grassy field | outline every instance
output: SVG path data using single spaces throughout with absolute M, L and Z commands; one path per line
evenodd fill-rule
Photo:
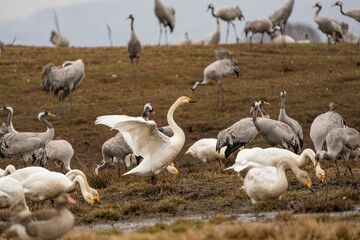
M 79 168 L 87 174 L 90 184 L 99 190 L 102 204 L 91 207 L 85 203 L 79 193 L 74 194 L 78 199 L 78 204 L 72 209 L 76 215 L 76 224 L 122 221 L 151 217 L 184 216 L 195 214 L 236 214 L 254 211 L 247 196 L 239 187 L 243 184 L 234 172 L 223 172 L 223 167 L 216 163 L 205 164 L 183 153 L 196 141 L 202 138 L 215 138 L 220 130 L 249 115 L 250 101 L 264 99 L 272 104 L 265 107 L 272 119 L 277 119 L 280 106 L 280 90 L 287 90 L 286 109 L 287 114 L 301 123 L 304 133 L 304 148 L 314 148 L 309 136 L 310 125 L 316 116 L 327 111 L 330 102 L 334 102 L 337 110 L 345 119 L 348 126 L 359 129 L 360 123 L 360 50 L 358 46 L 339 44 L 337 53 L 328 52 L 326 44 L 289 45 L 285 48 L 275 45 L 254 45 L 242 44 L 222 46 L 232 52 L 239 65 L 241 75 L 238 80 L 234 75 L 222 81 L 225 92 L 225 106 L 216 108 L 216 84 L 198 88 L 193 97 L 198 103 L 180 107 L 175 114 L 175 120 L 186 134 L 186 144 L 174 162 L 180 173 L 177 177 L 166 173 L 159 175 L 157 186 L 151 185 L 150 180 L 137 177 L 117 177 L 116 165 L 94 176 L 94 167 L 102 162 L 101 149 L 102 144 L 117 133 L 104 126 L 95 126 L 94 122 L 97 116 L 111 114 L 123 114 L 131 116 L 139 116 L 145 103 L 152 102 L 156 114 L 149 116 L 160 126 L 167 125 L 166 118 L 167 110 L 179 96 L 189 95 L 192 82 L 202 81 L 204 68 L 215 60 L 214 52 L 219 46 L 144 46 L 137 78 L 133 78 L 133 70 L 125 48 L 47 48 L 16 46 L 8 46 L 0 59 L 0 103 L 11 105 L 14 109 L 14 126 L 19 131 L 45 131 L 44 125 L 37 120 L 37 113 L 45 109 L 59 116 L 48 119 L 55 127 L 55 138 L 68 140 L 73 146 L 75 153 L 71 163 L 72 168 Z M 329 164 L 328 186 L 323 186 L 315 177 L 311 165 L 304 168 L 311 174 L 316 190 L 314 194 L 298 184 L 294 176 L 289 174 L 289 191 L 281 202 L 260 203 L 259 210 L 266 211 L 281 209 L 296 212 L 322 212 L 350 210 L 355 205 L 360 203 L 359 196 L 353 187 L 351 178 L 347 178 L 347 187 L 342 188 L 342 178 L 336 178 L 333 164 Z M 74 60 L 82 58 L 85 64 L 86 76 L 81 86 L 73 92 L 73 105 L 75 114 L 71 117 L 68 101 L 64 103 L 64 115 L 59 117 L 60 106 L 58 100 L 41 89 L 41 73 L 43 66 L 50 62 L 59 65 L 66 60 Z M 259 135 L 248 147 L 268 147 Z M 1 169 L 10 163 L 18 166 L 18 157 L 2 160 Z M 355 162 L 353 168 L 358 183 L 360 174 L 359 164 Z M 235 224 L 225 221 L 222 235 Z M 325 228 L 331 227 L 332 222 L 318 225 Z M 200 236 L 197 239 L 216 239 L 212 237 Z M 193 235 L 186 230 L 187 237 L 180 239 L 188 239 Z M 332 238 L 325 234 L 317 237 Z M 269 225 L 263 224 L 262 228 L 267 229 Z M 0 112 L 5 122 L 6 115 Z M 215 228 L 204 224 L 204 228 Z M 51 170 L 56 168 L 50 163 Z M 165 235 L 159 239 L 168 239 Z M 359 235 L 358 231 L 351 236 Z

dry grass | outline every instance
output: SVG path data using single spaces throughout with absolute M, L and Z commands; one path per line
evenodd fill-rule
M 205 165 L 198 160 L 183 154 L 196 140 L 207 137 L 216 137 L 218 131 L 249 115 L 249 103 L 262 97 L 272 104 L 266 107 L 272 118 L 277 118 L 280 106 L 280 89 L 287 89 L 287 114 L 300 122 L 304 131 L 304 147 L 314 148 L 309 137 L 310 125 L 316 116 L 326 111 L 330 102 L 335 102 L 337 111 L 345 118 L 348 126 L 358 128 L 360 121 L 359 101 L 360 97 L 360 60 L 358 47 L 340 44 L 338 54 L 328 53 L 326 45 L 319 44 L 279 46 L 269 44 L 265 46 L 243 44 L 223 46 L 233 52 L 233 56 L 238 60 L 241 73 L 240 80 L 230 76 L 224 80 L 225 96 L 225 106 L 220 109 L 216 108 L 216 85 L 199 87 L 194 96 L 200 102 L 179 108 L 175 114 L 175 119 L 186 133 L 186 142 L 184 148 L 176 159 L 175 164 L 180 171 L 180 175 L 161 174 L 158 178 L 158 185 L 152 186 L 149 179 L 134 177 L 118 177 L 115 166 L 101 172 L 100 176 L 94 177 L 94 169 L 101 161 L 101 145 L 116 133 L 105 126 L 95 126 L 94 122 L 97 116 L 109 114 L 124 114 L 137 117 L 141 112 L 144 104 L 151 101 L 157 113 L 151 116 L 160 126 L 166 125 L 166 113 L 171 104 L 180 96 L 189 94 L 191 83 L 202 79 L 203 69 L 215 60 L 214 51 L 218 46 L 187 46 L 183 47 L 161 46 L 144 47 L 143 55 L 140 61 L 138 77 L 134 79 L 131 65 L 124 48 L 41 48 L 18 46 L 8 46 L 0 59 L 0 102 L 15 107 L 14 126 L 19 131 L 45 131 L 44 127 L 37 119 L 37 114 L 44 108 L 55 114 L 59 114 L 59 101 L 43 91 L 41 85 L 41 71 L 43 66 L 50 62 L 59 65 L 64 61 L 82 58 L 85 63 L 86 77 L 81 86 L 73 94 L 74 116 L 70 116 L 68 101 L 64 105 L 65 115 L 49 119 L 55 127 L 55 138 L 69 140 L 76 152 L 70 166 L 84 170 L 91 185 L 99 190 L 103 204 L 91 207 L 85 203 L 79 193 L 74 193 L 79 203 L 74 211 L 78 223 L 127 219 L 140 215 L 145 218 L 151 216 L 179 216 L 193 214 L 217 213 L 236 214 L 252 211 L 251 204 L 245 193 L 239 189 L 242 183 L 234 172 L 225 172 L 216 164 Z M 298 212 L 340 211 L 351 209 L 354 204 L 359 204 L 359 198 L 353 187 L 345 191 L 341 186 L 342 178 L 336 178 L 334 165 L 329 167 L 328 187 L 321 185 L 314 175 L 312 168 L 306 168 L 312 177 L 317 192 L 312 194 L 297 183 L 293 176 L 289 174 L 289 191 L 283 200 L 278 203 L 265 203 L 260 206 L 261 210 L 291 209 Z M 223 227 L 230 230 L 219 233 L 224 239 L 231 238 L 231 232 L 236 232 L 231 224 Z M 257 137 L 248 147 L 267 147 L 261 137 Z M 206 228 L 198 239 L 220 237 Z M 0 167 L 4 168 L 9 163 L 18 164 L 18 158 L 2 160 Z M 260 224 L 262 230 L 255 236 L 267 235 L 268 224 Z M 359 164 L 354 162 L 353 167 L 357 181 L 360 175 Z M 244 228 L 253 228 L 244 223 Z M 352 182 L 348 177 L 347 186 Z M 52 169 L 56 168 L 50 163 Z

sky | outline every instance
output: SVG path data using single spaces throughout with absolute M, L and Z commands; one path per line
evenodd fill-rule
M 108 23 L 112 30 L 112 40 L 114 46 L 125 46 L 130 35 L 130 21 L 125 19 L 132 13 L 135 17 L 134 27 L 136 34 L 144 45 L 153 45 L 158 43 L 159 31 L 159 24 L 154 12 L 154 0 L 148 0 L 15 0 L 0 0 L 0 40 L 6 43 L 11 43 L 16 36 L 16 44 L 38 46 L 52 46 L 49 40 L 51 31 L 56 29 L 54 21 L 54 10 L 56 10 L 60 25 L 60 32 L 68 38 L 71 46 L 84 47 L 110 46 L 106 25 Z M 204 39 L 216 26 L 216 22 L 210 12 L 206 12 L 208 4 L 213 3 L 216 9 L 223 6 L 239 6 L 245 17 L 246 21 L 270 16 L 274 10 L 284 4 L 288 0 L 161 0 L 165 5 L 174 7 L 176 12 L 175 17 L 175 28 L 173 33 L 168 35 L 169 45 L 185 39 L 184 35 L 186 31 L 192 40 Z M 311 8 L 318 1 L 308 0 L 296 0 L 293 11 L 288 23 L 306 23 L 317 30 L 317 26 L 313 19 L 316 9 Z M 336 0 L 321 0 L 323 8 L 319 15 L 332 17 L 340 22 L 343 21 L 349 23 L 349 30 L 360 35 L 360 23 L 348 17 L 341 15 L 338 7 L 330 7 Z M 360 0 L 343 0 L 345 11 L 355 8 L 360 8 Z M 245 21 L 235 20 L 235 26 L 242 42 L 246 39 L 243 33 Z M 221 42 L 225 43 L 227 23 L 221 21 Z M 232 27 L 230 28 L 229 43 L 235 43 L 235 38 Z M 325 35 L 318 31 L 324 41 L 326 40 Z

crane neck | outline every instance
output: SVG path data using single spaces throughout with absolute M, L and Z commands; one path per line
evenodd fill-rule
M 343 6 L 341 5 L 339 5 L 340 9 L 340 11 L 343 15 L 347 15 L 343 10 Z
M 281 98 L 281 109 L 285 110 L 285 95 L 282 95 Z
M 7 122 L 8 130 L 10 133 L 14 132 L 18 132 L 14 129 L 12 122 L 13 116 L 13 111 L 7 109 L 8 113 L 8 114 Z
M 134 18 L 131 18 L 131 28 L 132 32 L 134 29 L 133 24 L 134 22 Z
M 253 121 L 254 123 L 257 122 L 257 119 L 258 107 L 256 107 L 253 112 L 253 116 L 251 117 L 253 117 Z
M 52 124 L 45 118 L 45 115 L 41 115 L 39 119 L 40 121 L 44 123 L 47 127 L 49 129 L 53 129 L 54 128 Z
M 216 18 L 218 17 L 215 15 L 215 11 L 213 6 L 211 9 L 212 16 Z
M 150 120 L 149 119 L 148 116 L 149 112 L 149 108 L 147 107 L 144 108 L 144 109 L 141 117 L 146 121 Z
M 270 115 L 262 108 L 262 104 L 260 104 L 259 107 L 261 113 L 263 118 L 270 118 Z
M 319 9 L 315 12 L 314 19 L 315 22 L 318 22 L 319 18 L 319 12 L 320 12 L 322 8 L 320 7 L 317 8 Z
M 167 114 L 167 120 L 170 127 L 173 131 L 174 133 L 173 137 L 179 136 L 185 138 L 185 135 L 182 129 L 178 126 L 174 120 L 173 115 L 175 111 L 180 105 L 184 104 L 179 98 L 170 108 Z

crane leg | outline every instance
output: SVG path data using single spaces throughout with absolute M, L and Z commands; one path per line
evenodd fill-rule
M 239 38 L 237 34 L 235 25 L 232 21 L 231 23 L 234 29 L 234 31 L 236 38 L 236 43 L 240 42 L 239 41 Z
M 261 44 L 263 44 L 263 39 L 264 33 L 262 33 L 261 40 Z
M 252 35 L 250 38 L 250 44 L 252 44 L 252 40 L 253 34 Z
M 283 46 L 286 46 L 285 36 L 285 32 L 286 24 L 284 24 L 282 30 L 281 30 Z
M 162 32 L 162 27 L 160 22 L 160 32 L 158 45 L 160 45 Z
M 334 45 L 334 49 L 335 53 L 337 52 L 336 47 L 336 34 L 333 34 Z
M 331 44 L 329 35 L 326 35 L 328 39 L 328 50 L 330 53 L 330 44 Z
M 165 33 L 166 45 L 168 45 L 167 31 L 167 28 L 165 26 Z
M 62 117 L 63 113 L 63 101 L 60 101 L 60 114 Z
M 70 110 L 71 115 L 73 115 L 72 103 L 71 92 L 69 94 Z
M 230 23 L 228 22 L 227 30 L 226 41 L 226 45 L 228 42 L 229 28 Z

